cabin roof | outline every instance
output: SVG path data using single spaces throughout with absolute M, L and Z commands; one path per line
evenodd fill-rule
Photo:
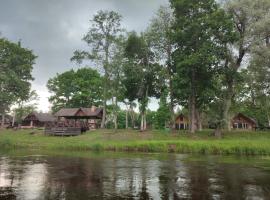
M 52 114 L 48 113 L 43 113 L 33 112 L 29 114 L 24 118 L 24 120 L 28 120 L 26 119 L 30 116 L 35 116 L 38 121 L 43 122 L 50 122 L 55 121 L 55 118 Z
M 239 114 L 235 115 L 233 119 L 238 118 L 236 117 L 240 117 L 244 118 L 252 123 L 257 124 L 257 121 L 254 119 L 245 115 L 242 113 L 237 113 Z
M 83 112 L 85 118 L 86 117 L 96 117 L 104 110 L 101 108 L 93 107 L 91 108 L 63 108 L 56 113 L 55 112 L 55 116 L 60 117 L 75 117 L 78 112 L 81 111 Z
M 181 113 L 177 115 L 175 119 L 177 120 L 178 118 L 182 117 L 188 119 L 188 117 L 182 113 Z

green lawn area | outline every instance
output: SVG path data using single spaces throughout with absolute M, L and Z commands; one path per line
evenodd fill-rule
M 191 153 L 214 154 L 226 154 L 249 155 L 270 155 L 270 132 L 237 132 L 225 133 L 223 139 L 216 139 L 215 137 L 209 136 L 212 130 L 206 130 L 193 135 L 183 132 L 170 133 L 165 131 L 149 131 L 141 133 L 142 132 L 131 130 L 120 130 L 116 133 L 111 130 L 104 130 L 90 131 L 82 135 L 73 137 L 57 137 L 44 135 L 42 130 L 0 130 L 0 149 L 30 149 L 53 150 L 82 150 L 105 151 L 119 151 L 142 152 L 168 152 Z M 33 132 L 36 134 L 29 134 Z

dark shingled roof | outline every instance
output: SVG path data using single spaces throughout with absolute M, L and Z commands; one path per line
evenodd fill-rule
M 69 117 L 76 116 L 76 113 L 80 111 L 80 110 L 86 115 L 84 116 L 91 117 L 95 117 L 99 115 L 103 110 L 104 109 L 100 108 L 93 107 L 91 108 L 63 108 L 56 113 L 55 112 L 55 116 L 60 117 Z
M 51 122 L 56 120 L 56 119 L 52 114 L 48 113 L 40 113 L 34 112 L 29 115 L 35 115 L 37 119 L 41 122 Z

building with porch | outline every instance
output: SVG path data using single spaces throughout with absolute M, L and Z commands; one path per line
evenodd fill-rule
M 189 121 L 188 116 L 187 118 L 184 114 L 180 114 L 176 117 L 175 122 L 175 129 L 178 130 L 188 130 L 189 128 Z
M 257 124 L 256 120 L 253 119 L 241 113 L 239 113 L 233 117 L 231 121 L 231 128 L 238 130 L 240 129 L 241 130 L 255 130 L 257 125 Z

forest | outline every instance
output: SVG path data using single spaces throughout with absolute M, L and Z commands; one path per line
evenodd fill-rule
M 48 80 L 47 87 L 51 95 L 49 99 L 53 113 L 63 108 L 100 106 L 104 109 L 100 128 L 121 128 L 138 127 L 142 132 L 150 126 L 156 129 L 174 129 L 176 114 L 183 113 L 189 117 L 189 132 L 194 133 L 199 130 L 210 125 L 215 128 L 215 135 L 219 137 L 223 130 L 230 131 L 230 120 L 235 113 L 243 113 L 255 119 L 260 127 L 270 127 L 270 0 L 227 0 L 223 1 L 207 0 L 170 0 L 168 4 L 160 7 L 150 21 L 145 22 L 149 26 L 142 32 L 136 32 L 123 27 L 123 18 L 121 14 L 114 11 L 100 10 L 89 20 L 89 29 L 82 38 L 88 48 L 75 50 L 70 60 L 79 67 L 58 74 Z M 3 37 L 0 38 L 0 112 L 3 116 L 11 111 L 12 106 L 16 105 L 15 111 L 19 117 L 26 111 L 35 110 L 34 106 L 25 105 L 37 96 L 35 92 L 31 90 L 32 72 L 37 57 L 32 50 L 22 47 L 21 42 L 15 43 Z M 149 110 L 149 103 L 151 99 L 158 99 L 159 107 L 156 112 Z

